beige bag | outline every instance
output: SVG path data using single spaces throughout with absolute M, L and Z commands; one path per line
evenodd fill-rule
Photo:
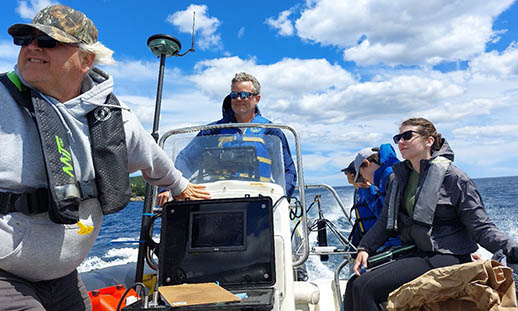
M 390 311 L 467 311 L 517 311 L 517 306 L 514 282 L 512 278 L 512 269 L 504 266 L 492 260 L 478 261 L 435 269 L 431 270 L 414 280 L 403 285 L 389 294 L 387 308 Z

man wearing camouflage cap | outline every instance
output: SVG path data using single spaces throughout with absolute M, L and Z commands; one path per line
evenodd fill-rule
M 126 204 L 130 194 L 128 174 L 141 169 L 144 178 L 152 184 L 171 190 L 177 199 L 206 199 L 210 196 L 202 187 L 190 184 L 174 167 L 172 162 L 144 129 L 134 114 L 113 95 L 113 79 L 94 65 L 113 63 L 112 52 L 97 40 L 97 28 L 83 13 L 62 5 L 54 5 L 41 10 L 29 24 L 13 24 L 8 30 L 15 44 L 21 46 L 17 63 L 12 72 L 0 75 L 0 140 L 3 144 L 0 157 L 0 310 L 90 310 L 91 306 L 86 289 L 80 280 L 76 269 L 87 255 L 99 231 L 103 216 L 121 210 Z

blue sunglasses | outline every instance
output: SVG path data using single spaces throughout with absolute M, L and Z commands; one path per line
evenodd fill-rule
M 252 96 L 258 95 L 258 93 L 244 92 L 236 92 L 234 91 L 229 94 L 229 95 L 231 99 L 237 99 L 238 97 L 242 99 L 247 99 Z

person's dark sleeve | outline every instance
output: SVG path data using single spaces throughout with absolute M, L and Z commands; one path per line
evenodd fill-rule
M 295 165 L 292 158 L 287 139 L 283 132 L 279 129 L 275 128 L 276 129 L 268 129 L 271 131 L 265 131 L 265 134 L 274 135 L 279 137 L 281 141 L 283 157 L 285 177 L 286 189 L 286 193 L 288 197 L 291 197 L 295 189 L 296 185 L 297 177 L 296 172 Z
M 508 237 L 500 230 L 496 226 L 489 218 L 485 210 L 482 199 L 475 185 L 471 179 L 459 178 L 457 182 L 457 187 L 461 193 L 459 197 L 459 209 L 461 221 L 471 234 L 474 240 L 489 251 L 493 253 L 501 249 L 510 262 L 514 263 L 518 262 L 518 243 Z

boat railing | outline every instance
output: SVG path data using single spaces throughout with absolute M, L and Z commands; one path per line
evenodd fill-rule
M 303 246 L 302 244 L 303 251 L 293 262 L 293 266 L 296 267 L 303 265 L 308 258 L 310 252 L 306 217 L 305 196 L 305 191 L 304 176 L 301 150 L 300 137 L 296 129 L 290 125 L 270 123 L 228 123 L 224 124 L 218 124 L 195 126 L 180 128 L 167 131 L 161 136 L 158 143 L 161 148 L 164 148 L 165 142 L 170 136 L 197 132 L 204 130 L 208 130 L 228 128 L 276 128 L 289 131 L 293 134 L 295 143 L 296 165 L 298 180 L 298 189 L 302 213 L 302 228 Z M 152 206 L 155 206 L 155 196 L 153 196 Z M 154 186 L 153 193 L 156 193 L 158 187 Z
M 322 248 L 313 248 L 309 251 L 311 255 L 337 255 L 344 256 L 344 260 L 339 264 L 335 270 L 334 275 L 334 281 L 335 285 L 334 287 L 335 295 L 338 299 L 339 306 L 343 306 L 342 296 L 341 292 L 340 283 L 340 275 L 345 266 L 351 262 L 353 254 L 356 254 L 357 248 L 346 238 L 342 237 L 338 240 L 342 241 L 344 247 L 343 249 L 333 248 L 322 251 L 321 252 Z M 336 202 L 340 208 L 345 218 L 350 224 L 352 229 L 354 223 L 351 217 L 342 201 L 333 187 L 325 184 L 306 184 L 305 187 L 307 189 L 324 189 L 329 191 L 332 195 Z M 340 233 L 339 232 L 335 232 L 335 235 Z
M 350 215 L 347 211 L 342 201 L 333 187 L 326 184 L 306 184 L 305 187 L 307 189 L 325 189 L 329 191 L 333 196 L 337 203 L 341 209 L 345 217 L 353 227 L 354 223 Z

